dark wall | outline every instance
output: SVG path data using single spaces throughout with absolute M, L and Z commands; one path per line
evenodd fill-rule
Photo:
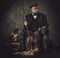
M 59 19 L 60 19 L 59 14 L 60 16 L 59 9 L 60 9 L 59 5 L 59 1 L 54 1 L 56 0 L 52 1 L 54 0 L 9 0 L 11 1 L 7 0 L 1 0 L 0 3 L 0 7 L 1 5 L 0 10 L 0 27 L 1 25 L 0 30 L 0 35 L 1 33 L 0 37 L 1 37 L 5 36 L 11 33 L 15 28 L 19 28 L 17 29 L 23 28 L 23 22 L 25 18 L 25 15 L 31 12 L 29 6 L 33 3 L 38 3 L 39 7 L 39 11 L 45 14 L 46 14 L 48 23 L 49 24 L 50 38 L 52 39 L 53 43 L 53 45 L 58 45 L 58 42 L 60 42 L 59 36 L 60 38 L 59 33 L 60 35 L 59 30 L 60 30 L 59 25 L 60 24 Z

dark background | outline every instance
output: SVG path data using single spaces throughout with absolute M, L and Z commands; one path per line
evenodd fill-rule
M 0 0 L 0 46 L 1 50 L 0 48 L 1 52 L 1 55 L 6 54 L 7 48 L 6 44 L 7 46 L 7 39 L 9 38 L 7 38 L 10 33 L 13 32 L 14 29 L 16 28 L 20 29 L 23 28 L 23 22 L 25 18 L 25 15 L 31 12 L 29 8 L 30 5 L 34 3 L 38 3 L 40 11 L 41 12 L 45 14 L 46 14 L 48 23 L 49 25 L 49 30 L 50 34 L 49 32 L 50 39 L 52 40 L 53 47 L 60 51 L 59 48 L 60 50 L 60 5 L 59 0 L 54 1 L 56 0 Z M 60 56 L 57 57 L 54 53 L 54 57 L 55 55 L 57 58 Z

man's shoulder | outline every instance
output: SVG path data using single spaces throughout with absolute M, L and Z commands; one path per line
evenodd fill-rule
M 28 17 L 32 15 L 32 13 L 28 14 L 25 16 Z
M 42 16 L 47 16 L 43 13 L 39 12 L 38 14 Z
M 44 13 L 38 12 L 38 15 L 41 16 L 46 16 Z M 32 13 L 28 14 L 25 16 L 28 17 L 32 16 Z

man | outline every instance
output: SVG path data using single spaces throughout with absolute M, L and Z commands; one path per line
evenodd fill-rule
M 37 38 L 40 50 L 40 52 L 42 48 L 43 50 L 43 38 L 42 40 L 43 35 L 41 34 L 45 34 L 48 35 L 48 24 L 47 19 L 45 15 L 41 13 L 39 13 L 38 4 L 34 4 L 30 6 L 31 12 L 31 14 L 26 15 L 26 20 L 24 22 L 24 28 L 29 30 L 33 36 L 35 36 Z

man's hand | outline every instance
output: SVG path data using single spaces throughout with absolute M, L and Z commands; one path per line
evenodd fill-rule
M 26 21 L 24 21 L 24 25 L 27 26 L 28 24 L 28 22 Z
M 46 26 L 41 27 L 44 28 L 46 28 Z
M 46 31 L 46 26 L 43 26 L 41 30 L 42 30 L 42 33 L 43 35 Z
M 42 28 L 38 28 L 38 31 L 42 30 L 40 29 Z

